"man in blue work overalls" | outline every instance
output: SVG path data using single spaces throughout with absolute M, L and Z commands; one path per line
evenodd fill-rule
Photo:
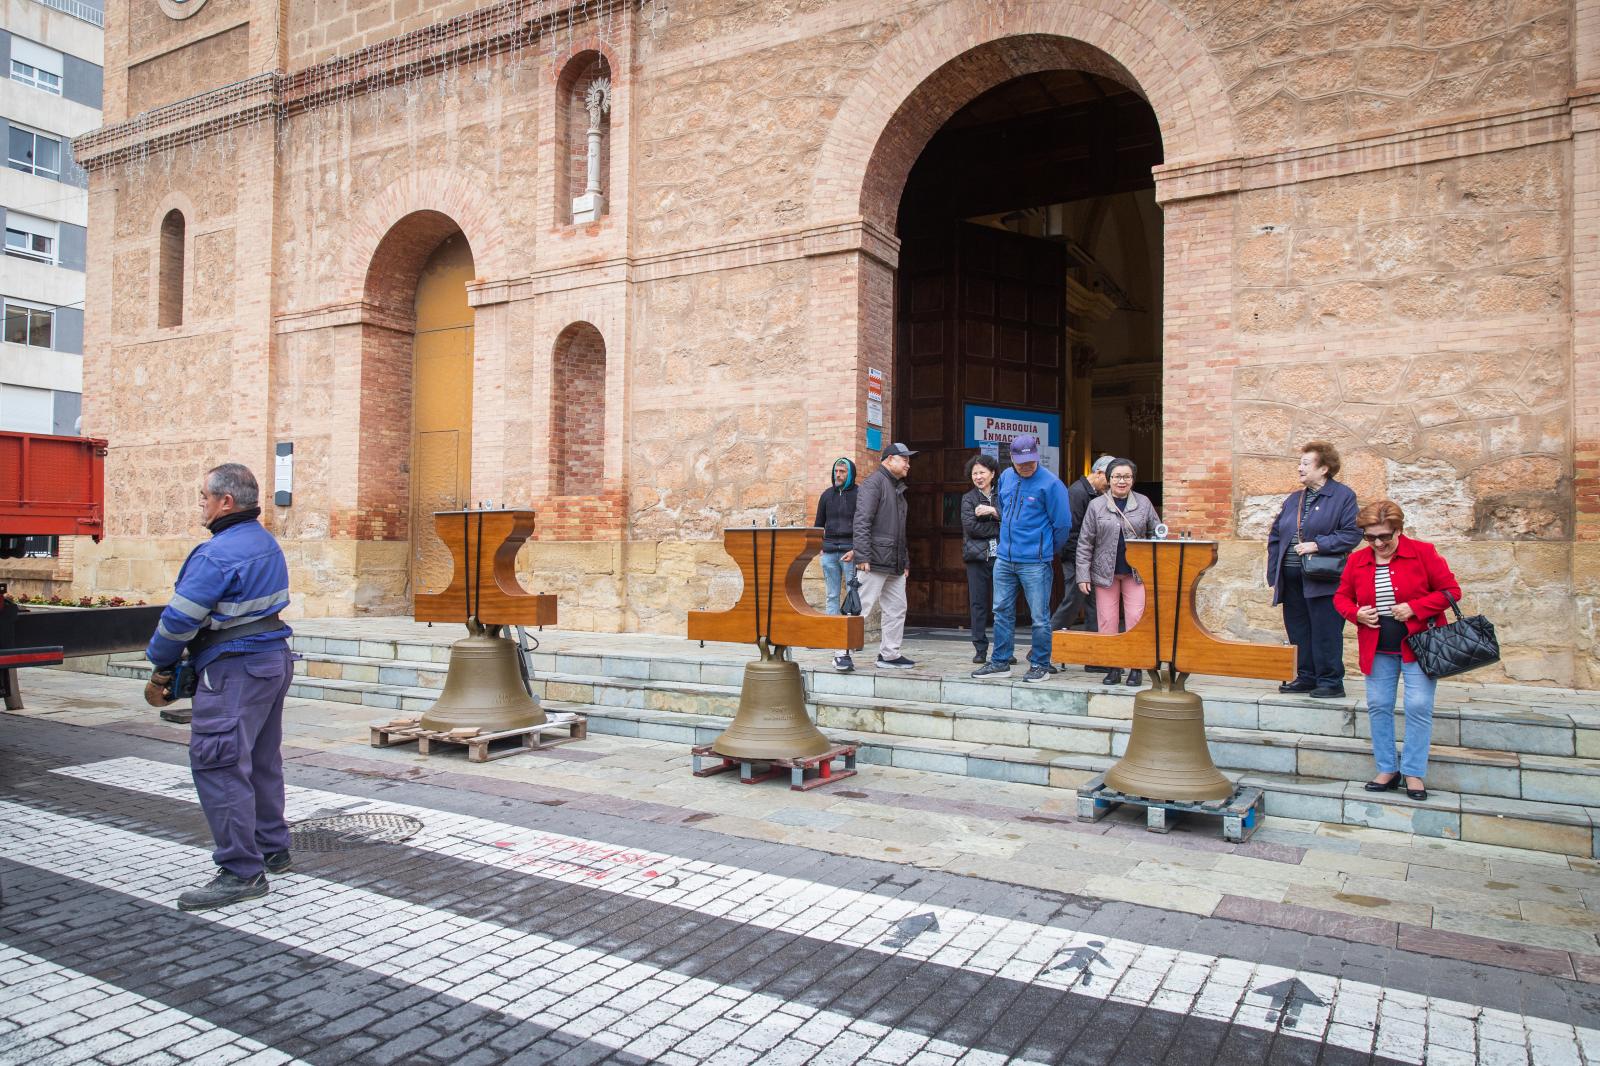
M 213 858 L 219 872 L 207 885 L 181 893 L 177 904 L 183 911 L 214 908 L 264 896 L 269 891 L 265 873 L 282 874 L 291 869 L 281 751 L 283 705 L 292 678 L 291 631 L 278 615 L 290 602 L 286 559 L 276 540 L 259 524 L 258 485 L 249 468 L 228 462 L 207 472 L 200 487 L 201 518 L 213 537 L 188 555 L 146 654 L 155 667 L 145 697 L 153 706 L 164 706 L 183 694 L 173 692 L 175 672 L 186 651 L 195 679 L 189 750 L 193 779 L 216 845 Z

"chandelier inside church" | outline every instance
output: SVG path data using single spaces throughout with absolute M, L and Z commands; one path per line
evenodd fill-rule
M 1160 423 L 1162 412 L 1161 404 L 1152 396 L 1142 396 L 1127 402 L 1125 412 L 1129 426 L 1132 431 L 1141 435 L 1150 435 Z

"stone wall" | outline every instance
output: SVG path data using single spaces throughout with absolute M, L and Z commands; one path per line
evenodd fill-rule
M 1161 321 L 1167 521 L 1222 540 L 1221 562 L 1202 586 L 1205 616 L 1220 632 L 1279 640 L 1282 626 L 1262 582 L 1264 529 L 1292 484 L 1297 445 L 1313 436 L 1335 440 L 1359 496 L 1400 500 L 1417 534 L 1440 544 L 1475 604 L 1504 625 L 1507 678 L 1600 686 L 1596 631 L 1600 416 L 1588 288 L 1600 242 L 1580 226 L 1600 201 L 1600 151 L 1581 58 L 1596 49 L 1570 5 L 1552 0 L 1150 0 L 929 0 L 670 0 L 664 19 L 613 18 L 510 52 L 479 54 L 293 114 L 266 133 L 192 137 L 131 162 L 91 168 L 92 250 L 85 430 L 112 438 L 110 537 L 77 557 L 77 590 L 159 597 L 194 538 L 193 480 L 225 455 L 266 469 L 274 440 L 295 441 L 296 504 L 267 513 L 293 564 L 298 609 L 308 614 L 402 611 L 408 601 L 409 241 L 424 245 L 446 224 L 465 233 L 476 263 L 472 497 L 537 507 L 541 525 L 518 561 L 529 589 L 560 594 L 563 625 L 680 632 L 686 611 L 734 603 L 739 578 L 720 548 L 725 525 L 806 522 L 833 455 L 863 455 L 865 368 L 893 371 L 895 211 L 903 178 L 931 130 L 976 94 L 1021 72 L 1077 64 L 1140 90 L 1160 120 L 1167 162 L 1156 173 L 1164 243 Z M 455 17 L 490 6 L 465 0 L 300 0 L 279 6 L 212 0 L 194 18 L 173 24 L 153 5 L 116 5 L 129 17 L 108 35 L 108 122 L 172 96 L 164 72 L 246 33 L 249 63 L 225 77 L 194 63 L 188 94 L 282 64 L 328 78 L 402 32 L 449 57 Z M 603 219 L 580 227 L 567 220 L 581 125 L 561 73 L 600 54 L 615 77 Z M 185 324 L 155 326 L 159 219 L 176 207 L 186 218 Z M 577 374 L 560 338 L 581 322 L 604 356 Z M 572 441 L 599 442 L 573 465 Z

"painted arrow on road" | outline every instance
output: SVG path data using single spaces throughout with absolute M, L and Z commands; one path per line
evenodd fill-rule
M 1297 978 L 1292 977 L 1283 981 L 1254 990 L 1252 994 L 1265 995 L 1271 1000 L 1271 1010 L 1275 1012 L 1280 1023 L 1292 1028 L 1298 1024 L 1301 1005 L 1322 1006 L 1327 1005 L 1316 993 Z

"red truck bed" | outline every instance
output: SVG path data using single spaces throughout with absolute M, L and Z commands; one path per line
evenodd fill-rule
M 103 534 L 104 504 L 104 460 L 108 442 L 98 439 L 0 431 L 0 536 L 91 535 L 97 542 Z

